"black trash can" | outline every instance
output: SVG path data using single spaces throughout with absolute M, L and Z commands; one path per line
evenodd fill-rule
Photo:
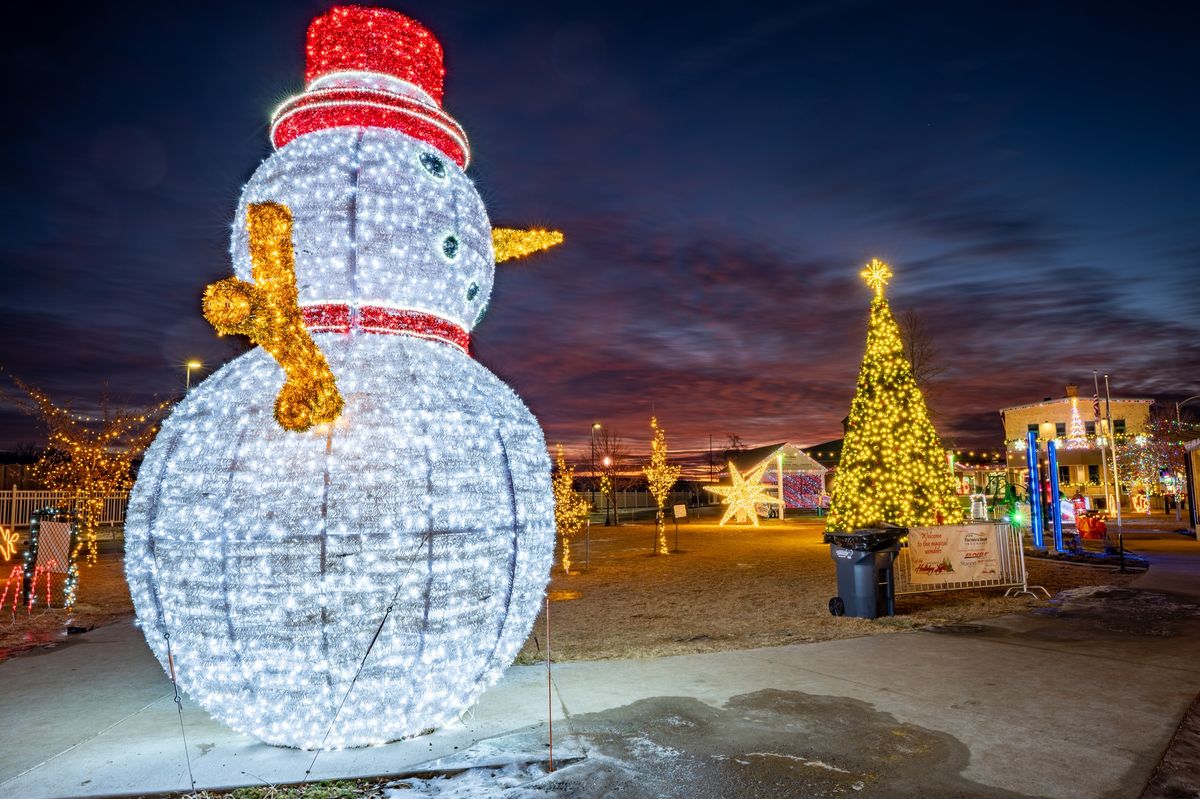
M 895 593 L 893 564 L 903 539 L 908 533 L 906 528 L 893 527 L 857 530 L 849 533 L 826 533 L 823 540 L 831 546 L 831 556 L 836 565 L 839 596 L 832 598 L 828 604 L 832 615 L 848 615 L 867 619 L 895 615 Z

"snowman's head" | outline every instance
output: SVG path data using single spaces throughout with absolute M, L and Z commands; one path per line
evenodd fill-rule
M 243 190 L 232 232 L 232 253 L 235 272 L 242 280 L 252 280 L 246 218 L 249 203 L 278 202 L 292 210 L 296 281 L 300 306 L 337 305 L 390 308 L 416 311 L 447 320 L 469 331 L 481 317 L 492 291 L 495 267 L 490 223 L 479 193 L 457 163 L 437 148 L 399 131 L 374 127 L 337 127 L 305 134 L 289 142 L 261 164 Z
M 245 281 L 253 280 L 246 224 L 247 206 L 256 203 L 280 203 L 290 208 L 299 305 L 308 313 L 363 314 L 394 319 L 393 310 L 407 313 L 405 324 L 458 327 L 466 335 L 480 319 L 491 295 L 496 261 L 542 249 L 559 241 L 542 232 L 504 231 L 493 247 L 493 232 L 479 194 L 464 172 L 470 156 L 465 132 L 441 106 L 444 71 L 441 46 L 426 28 L 391 9 L 336 7 L 315 19 L 308 30 L 305 91 L 282 104 L 273 117 L 271 136 L 277 151 L 260 166 L 244 188 L 233 227 L 232 252 L 235 273 Z

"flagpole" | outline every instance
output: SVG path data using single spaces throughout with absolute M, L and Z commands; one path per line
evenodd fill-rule
M 1100 446 L 1102 473 L 1102 490 L 1106 500 L 1106 511 L 1107 509 L 1108 499 L 1110 495 L 1108 491 L 1108 471 L 1107 469 L 1108 457 L 1103 446 Z M 1093 412 L 1096 429 L 1100 427 L 1099 393 L 1098 384 L 1098 374 L 1096 370 L 1093 370 L 1094 382 L 1095 390 L 1093 398 Z
M 1115 432 L 1112 421 L 1111 410 L 1111 395 L 1109 387 L 1109 375 L 1105 374 L 1106 392 L 1106 412 L 1109 437 L 1109 444 L 1112 457 L 1112 471 L 1118 530 L 1122 527 L 1121 507 L 1121 499 L 1115 445 Z
M 1109 375 L 1105 374 L 1106 394 L 1106 413 L 1108 420 L 1110 447 L 1112 453 L 1113 479 L 1116 508 L 1120 566 L 1119 571 L 1125 573 L 1121 503 L 1118 471 L 1115 446 L 1115 431 L 1112 424 L 1111 407 L 1111 393 L 1109 385 Z

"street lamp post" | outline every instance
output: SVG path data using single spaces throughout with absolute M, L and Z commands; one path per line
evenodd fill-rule
M 590 434 L 591 447 L 590 468 L 591 498 L 593 508 L 595 504 L 596 472 L 596 461 L 595 457 L 596 449 L 596 443 L 595 439 L 596 431 L 601 428 L 600 422 L 594 422 L 591 427 Z
M 190 376 L 193 369 L 199 369 L 203 367 L 203 364 L 197 360 L 189 360 L 186 364 L 185 393 L 190 392 Z
M 1195 395 L 1175 403 L 1176 409 L 1176 418 L 1177 424 L 1181 424 L 1181 407 L 1191 401 L 1200 399 L 1200 395 Z
M 609 507 L 613 504 L 613 515 L 619 524 L 619 518 L 616 514 L 615 501 L 615 491 L 612 486 L 611 476 L 609 478 L 609 484 L 610 498 L 613 502 L 606 502 L 605 519 L 605 526 L 610 526 L 609 515 Z M 606 454 L 601 461 L 605 469 L 605 474 L 609 474 L 609 469 L 612 464 L 612 458 Z

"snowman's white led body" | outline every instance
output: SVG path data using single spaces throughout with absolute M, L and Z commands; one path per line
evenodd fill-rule
M 296 135 L 262 164 L 244 189 L 233 230 L 232 258 L 238 278 L 252 280 L 245 219 L 248 203 L 275 202 L 291 210 L 298 301 L 346 405 L 337 421 L 301 433 L 282 429 L 272 411 L 284 371 L 262 348 L 228 363 L 191 392 L 164 424 L 141 468 L 126 522 L 127 573 L 138 616 L 151 648 L 168 669 L 168 640 L 180 686 L 215 718 L 271 743 L 309 748 L 367 745 L 418 733 L 451 720 L 497 680 L 519 650 L 539 610 L 553 554 L 553 504 L 543 432 L 518 396 L 465 352 L 466 337 L 486 307 L 494 274 L 491 228 L 479 194 L 446 148 L 390 127 L 333 125 Z M 341 74 L 340 87 L 355 91 L 364 85 L 363 75 Z M 351 13 L 383 14 L 385 22 L 416 26 L 396 13 L 358 9 Z M 390 612 L 368 658 L 363 659 L 389 606 Z

